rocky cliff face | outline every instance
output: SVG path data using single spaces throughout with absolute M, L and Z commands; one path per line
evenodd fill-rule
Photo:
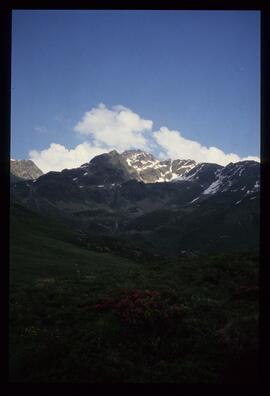
M 13 158 L 10 162 L 11 184 L 20 180 L 32 180 L 36 179 L 42 175 L 43 175 L 43 172 L 37 167 L 33 161 L 29 160 L 13 160 Z
M 152 183 L 170 181 L 175 179 L 180 176 L 184 175 L 196 165 L 195 161 L 191 160 L 179 160 L 181 159 L 173 160 L 170 159 L 166 160 L 160 161 L 151 154 L 145 152 L 141 150 L 127 150 L 129 151 L 124 151 L 121 155 L 127 162 L 129 166 L 133 168 L 137 172 L 139 176 L 139 180 L 145 183 Z

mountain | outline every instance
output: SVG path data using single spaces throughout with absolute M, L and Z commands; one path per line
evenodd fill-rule
M 43 172 L 37 167 L 33 161 L 29 160 L 17 160 L 11 159 L 10 164 L 10 177 L 11 183 L 15 183 L 22 180 L 32 180 L 36 179 L 42 175 L 43 175 Z
M 114 152 L 98 157 L 78 168 L 45 174 L 34 180 L 19 181 L 11 187 L 9 272 L 10 286 L 10 377 L 12 382 L 49 382 L 64 381 L 100 383 L 130 382 L 153 383 L 182 382 L 195 383 L 232 383 L 231 377 L 240 382 L 257 381 L 256 369 L 248 362 L 256 362 L 258 346 L 258 296 L 259 164 L 255 162 L 235 163 L 224 167 L 214 164 L 199 164 L 177 180 L 170 182 L 146 183 L 138 180 L 139 174 L 129 169 L 119 154 Z M 244 363 L 239 365 L 240 357 Z
M 196 164 L 191 160 L 158 161 L 150 154 L 137 150 L 132 150 L 120 154 L 115 151 L 97 156 L 89 162 L 77 168 L 47 173 L 34 180 L 29 180 L 13 184 L 11 190 L 12 200 L 39 214 L 55 219 L 71 227 L 79 229 L 87 235 L 101 235 L 124 241 L 132 241 L 163 254 L 175 255 L 183 251 L 205 251 L 226 250 L 250 247 L 258 248 L 259 222 L 259 214 L 260 164 L 254 161 L 243 161 L 225 166 L 207 163 Z M 166 172 L 161 165 L 166 162 Z M 167 180 L 169 174 L 171 181 L 161 181 L 161 179 Z M 149 182 L 155 178 L 156 182 Z
M 141 150 L 127 150 L 129 151 L 124 151 L 121 155 L 127 162 L 129 166 L 136 170 L 139 176 L 139 180 L 145 183 L 152 183 L 159 182 L 170 181 L 180 176 L 184 175 L 196 165 L 195 161 L 191 160 L 171 160 L 171 159 L 160 161 L 155 158 L 152 154 L 145 152 Z
M 157 160 L 152 154 L 139 150 L 131 150 L 125 151 L 121 154 L 114 150 L 108 153 L 99 155 L 95 157 L 88 163 L 86 163 L 73 170 L 74 180 L 80 185 L 85 185 L 85 183 L 95 185 L 107 185 L 117 183 L 121 183 L 132 179 L 146 183 L 152 183 L 170 181 L 175 179 L 180 176 L 183 176 L 196 165 L 195 161 L 189 160 L 172 160 L 170 159 L 162 161 Z M 71 175 L 69 170 L 69 175 Z

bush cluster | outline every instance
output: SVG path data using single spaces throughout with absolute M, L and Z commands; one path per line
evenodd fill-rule
M 150 324 L 160 325 L 165 322 L 167 326 L 175 324 L 179 319 L 183 317 L 188 308 L 181 304 L 173 303 L 168 296 L 163 296 L 157 291 L 134 289 L 123 291 L 119 297 L 107 297 L 101 300 L 95 305 L 95 309 L 99 312 L 110 311 L 114 313 L 120 320 L 123 324 L 131 326 L 136 326 Z

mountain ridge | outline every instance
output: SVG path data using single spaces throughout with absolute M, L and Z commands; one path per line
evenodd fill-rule
M 170 182 L 166 181 L 148 182 L 142 181 L 142 169 L 147 164 L 143 163 L 141 168 L 137 163 L 137 169 L 131 166 L 123 156 L 115 151 L 94 157 L 91 161 L 77 168 L 65 169 L 60 172 L 49 172 L 33 180 L 21 181 L 10 186 L 12 200 L 37 213 L 56 219 L 65 224 L 92 235 L 114 235 L 117 239 L 144 240 L 144 244 L 155 245 L 157 249 L 166 250 L 169 245 L 171 252 L 175 252 L 196 247 L 201 250 L 205 248 L 198 240 L 204 240 L 206 246 L 237 246 L 237 239 L 243 245 L 252 243 L 257 244 L 259 205 L 260 179 L 260 165 L 255 161 L 241 161 L 224 166 L 210 163 L 192 164 L 191 169 L 187 169 L 190 164 L 184 163 L 185 171 Z M 127 159 L 134 155 L 133 151 L 124 155 Z M 240 234 L 247 235 L 246 242 Z M 144 160 L 140 156 L 140 161 L 147 161 L 143 153 Z M 150 157 L 149 162 L 157 161 Z M 228 235 L 224 239 L 221 235 Z M 230 216 L 235 212 L 235 217 Z
M 129 178 L 126 172 L 128 172 L 131 177 L 129 177 L 145 183 L 152 183 L 170 181 L 187 180 L 193 178 L 192 174 L 198 171 L 198 168 L 205 166 L 211 167 L 224 168 L 221 164 L 202 162 L 197 163 L 193 160 L 189 159 L 167 159 L 159 160 L 152 153 L 139 149 L 131 149 L 119 153 L 115 150 L 95 156 L 88 162 L 83 164 L 76 168 L 66 168 L 61 171 L 60 172 L 89 167 L 90 164 L 94 164 L 99 165 L 105 162 L 120 166 L 124 174 L 126 174 L 123 178 L 125 179 Z M 11 159 L 11 173 L 24 179 L 35 179 L 44 174 L 32 160 L 19 160 Z M 19 165 L 22 168 L 26 168 L 28 164 L 28 167 L 35 168 L 36 174 L 25 175 L 19 174 L 19 171 L 15 172 Z M 230 163 L 224 166 L 232 165 L 238 163 L 242 164 L 252 162 L 259 163 L 253 160 L 244 160 L 234 163 Z

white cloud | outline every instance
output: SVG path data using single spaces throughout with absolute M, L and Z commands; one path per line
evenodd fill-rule
M 182 136 L 180 132 L 176 130 L 170 130 L 166 127 L 161 127 L 158 131 L 152 132 L 153 121 L 144 119 L 129 109 L 120 105 L 114 106 L 109 110 L 103 103 L 98 106 L 85 113 L 81 120 L 80 120 L 73 129 L 87 140 L 74 148 L 68 149 L 61 144 L 51 143 L 49 147 L 41 151 L 33 150 L 29 152 L 30 159 L 32 159 L 43 172 L 53 171 L 60 171 L 65 168 L 73 168 L 91 160 L 95 156 L 109 151 L 114 149 L 120 152 L 133 148 L 142 149 L 156 153 L 160 159 L 172 158 L 173 159 L 192 159 L 197 162 L 210 162 L 225 165 L 231 162 L 235 162 L 243 160 L 251 160 L 260 161 L 259 157 L 251 156 L 241 158 L 235 153 L 225 153 L 217 147 L 208 147 L 204 146 L 198 142 L 190 140 Z M 41 127 L 36 127 L 36 131 L 41 131 Z
M 157 142 L 162 148 L 166 156 L 175 159 L 192 159 L 198 162 L 204 162 L 217 163 L 223 165 L 225 165 L 231 162 L 237 162 L 246 159 L 251 159 L 259 161 L 258 157 L 251 156 L 247 157 L 241 159 L 237 154 L 232 153 L 226 154 L 221 150 L 215 147 L 206 147 L 195 141 L 184 138 L 179 131 L 174 131 L 169 129 L 165 127 L 161 127 L 159 131 L 153 132 L 153 135 Z
M 49 148 L 39 151 L 35 150 L 31 150 L 29 153 L 30 159 L 45 173 L 52 171 L 60 171 L 66 168 L 73 168 L 78 167 L 84 163 L 88 162 L 95 156 L 103 153 L 107 151 L 106 148 L 98 147 L 93 146 L 86 142 L 78 145 L 73 149 L 68 150 L 65 146 L 55 143 L 51 143 Z
M 251 160 L 255 161 L 260 162 L 260 158 L 256 156 L 248 156 L 241 159 L 242 160 Z
M 89 111 L 85 113 L 80 122 L 77 123 L 74 130 L 84 136 L 88 136 L 92 138 L 95 145 L 101 144 L 107 147 L 113 147 L 120 152 L 124 150 L 133 148 L 146 149 L 148 145 L 147 139 L 144 132 L 152 130 L 153 122 L 150 120 L 145 120 L 131 110 L 121 105 L 113 106 L 111 110 L 107 108 L 104 104 L 100 104 L 97 108 L 93 108 Z

